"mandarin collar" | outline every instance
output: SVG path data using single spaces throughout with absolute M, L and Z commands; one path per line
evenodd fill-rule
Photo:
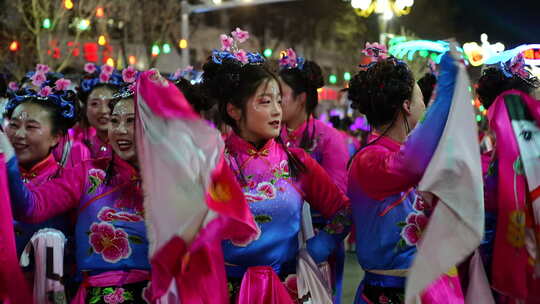
M 266 142 L 264 146 L 259 149 L 257 149 L 254 145 L 247 141 L 242 138 L 233 132 L 228 137 L 226 142 L 226 146 L 229 153 L 242 154 L 250 156 L 268 156 L 271 150 L 275 145 L 275 139 L 271 139 Z
M 37 164 L 33 166 L 30 170 L 26 170 L 22 167 L 20 167 L 20 172 L 21 174 L 24 179 L 31 180 L 36 177 L 40 175 L 45 171 L 51 168 L 52 167 L 58 167 L 58 164 L 55 159 L 52 153 L 51 153 L 44 159 Z

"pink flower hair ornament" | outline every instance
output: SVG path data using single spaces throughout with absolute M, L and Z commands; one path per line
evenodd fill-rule
M 536 88 L 540 87 L 540 82 L 537 77 L 534 76 L 526 67 L 525 59 L 522 52 L 517 55 L 507 62 L 500 62 L 500 68 L 504 75 L 508 78 L 513 78 L 514 76 L 520 78 L 526 82 L 530 85 Z
M 262 64 L 265 60 L 260 54 L 256 53 L 247 52 L 243 49 L 239 49 L 238 44 L 246 42 L 250 36 L 248 32 L 244 31 L 239 28 L 235 28 L 237 29 L 231 33 L 232 37 L 225 34 L 220 35 L 221 46 L 221 50 L 217 50 L 215 49 L 212 53 L 212 61 L 217 64 L 222 64 L 224 59 L 228 59 L 235 60 L 239 62 L 243 65 L 248 64 Z
M 305 63 L 305 59 L 303 57 L 299 57 L 292 48 L 289 48 L 284 51 L 281 52 L 281 57 L 279 63 L 280 69 L 292 69 L 297 68 L 301 70 L 303 69 Z
M 376 42 L 372 43 L 366 42 L 365 48 L 361 52 L 366 56 L 371 58 L 371 62 L 378 62 L 382 60 L 386 59 L 389 57 L 387 48 L 384 44 L 380 44 Z

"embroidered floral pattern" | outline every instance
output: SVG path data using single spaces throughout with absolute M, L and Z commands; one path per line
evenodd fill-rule
M 144 220 L 143 217 L 137 214 L 121 211 L 117 211 L 109 207 L 103 207 L 99 212 L 97 217 L 102 221 L 109 222 L 117 221 L 134 222 L 139 222 Z
M 255 195 L 247 193 L 244 193 L 246 200 L 249 203 L 258 202 L 262 201 L 266 199 L 266 197 L 262 195 Z
M 277 186 L 278 181 L 282 179 L 286 179 L 290 178 L 289 169 L 287 160 L 283 160 L 275 167 L 271 168 L 271 172 L 274 178 L 271 178 L 270 181 L 266 181 L 258 183 L 254 181 L 252 175 L 246 176 L 246 183 L 243 188 L 246 199 L 248 203 L 258 202 L 269 199 L 275 199 L 278 191 L 283 192 L 285 191 L 285 188 L 281 186 Z M 252 193 L 255 191 L 257 193 Z
M 346 227 L 350 226 L 352 223 L 350 216 L 351 212 L 352 211 L 348 208 L 338 212 L 331 220 L 323 229 L 326 232 L 332 234 L 339 234 L 344 232 L 345 228 Z
M 90 194 L 94 193 L 97 189 L 103 182 L 105 180 L 106 174 L 103 170 L 93 168 L 88 171 L 88 174 L 90 183 L 90 187 L 86 193 Z
M 117 288 L 109 287 L 103 288 L 99 287 L 95 287 L 91 289 L 91 296 L 89 302 L 90 304 L 99 303 L 102 298 L 104 303 L 111 304 L 118 304 L 123 303 L 127 301 L 133 301 L 134 299 L 132 292 L 125 290 L 121 287 Z
M 112 224 L 103 222 L 99 223 L 94 223 L 90 226 L 89 239 L 92 253 L 101 254 L 105 261 L 111 263 L 115 263 L 123 259 L 129 258 L 131 254 L 131 249 L 128 238 L 128 234 L 121 228 L 116 229 Z
M 423 232 L 427 226 L 429 219 L 424 212 L 429 212 L 433 207 L 421 197 L 423 196 L 417 194 L 413 207 L 414 211 L 409 214 L 404 222 L 399 222 L 398 226 L 402 228 L 401 233 L 400 231 L 401 238 L 396 247 L 401 250 L 409 246 L 416 246 L 420 240 Z
M 263 183 L 259 183 L 256 189 L 258 193 L 265 197 L 267 199 L 274 199 L 276 196 L 276 190 L 275 186 L 271 183 L 267 182 L 261 182 Z

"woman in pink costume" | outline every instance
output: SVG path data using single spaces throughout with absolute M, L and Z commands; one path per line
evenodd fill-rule
M 293 49 L 288 49 L 281 59 L 279 77 L 283 95 L 283 125 L 281 133 L 281 138 L 288 147 L 300 148 L 308 153 L 323 167 L 334 182 L 342 191 L 346 191 L 347 162 L 350 156 L 342 136 L 336 129 L 312 117 L 318 104 L 318 89 L 324 87 L 324 82 L 321 69 L 318 64 L 297 56 Z M 331 258 L 333 267 L 334 287 L 336 291 L 336 302 L 340 303 L 344 261 L 344 245 L 340 242 L 336 244 L 327 244 L 328 248 L 337 248 Z M 320 229 L 328 223 L 323 218 L 316 208 L 312 212 L 313 223 L 315 228 Z M 316 262 L 327 261 L 327 257 Z
M 6 117 L 8 121 L 6 128 L 6 133 L 15 150 L 16 155 L 19 160 L 19 168 L 24 182 L 30 185 L 37 186 L 61 175 L 61 168 L 51 153 L 53 149 L 67 132 L 75 123 L 77 118 L 77 107 L 78 100 L 75 92 L 68 90 L 69 81 L 62 78 L 57 80 L 53 88 L 47 86 L 48 82 L 44 81 L 39 92 L 29 89 L 23 89 L 13 92 L 6 107 Z M 45 228 L 52 228 L 62 231 L 67 238 L 72 235 L 68 224 L 69 220 L 67 214 L 61 214 L 51 219 L 34 224 L 30 224 L 17 221 L 14 222 L 17 253 L 19 257 L 32 236 L 39 230 Z M 35 251 L 36 255 L 45 253 Z M 32 277 L 32 272 L 28 272 L 28 276 Z M 46 265 L 46 267 L 53 267 L 53 265 Z M 59 250 L 63 252 L 63 246 Z M 52 274 L 53 268 L 49 268 Z
M 485 69 L 478 83 L 477 92 L 481 102 L 488 110 L 490 129 L 495 138 L 494 150 L 488 152 L 491 160 L 485 176 L 485 196 L 486 228 L 484 241 L 481 247 L 482 256 L 489 274 L 491 284 L 496 294 L 498 303 L 540 303 L 540 281 L 538 277 L 538 246 L 539 227 L 538 206 L 540 194 L 538 174 L 540 170 L 537 153 L 540 149 L 538 141 L 540 120 L 540 102 L 530 95 L 535 87 L 540 87 L 540 82 L 526 70 L 523 56 L 519 54 L 507 62 Z
M 237 44 L 243 42 L 247 33 L 237 29 L 230 38 L 222 34 L 223 51 L 216 50 L 204 66 L 202 89 L 206 96 L 218 101 L 219 111 L 224 122 L 234 130 L 226 139 L 226 159 L 241 185 L 261 233 L 257 240 L 249 244 L 241 244 L 225 241 L 223 246 L 231 294 L 237 303 L 295 303 L 297 298 L 310 297 L 306 294 L 297 295 L 294 276 L 299 245 L 298 235 L 301 227 L 302 204 L 305 200 L 322 213 L 329 222 L 316 236 L 308 241 L 307 248 L 315 259 L 329 255 L 325 243 L 343 239 L 350 224 L 348 200 L 317 162 L 301 149 L 287 147 L 279 137 L 282 116 L 281 103 L 281 92 L 278 79 L 266 68 L 261 54 L 247 53 L 237 48 Z
M 345 146 L 338 131 L 313 117 L 314 112 L 318 104 L 318 89 L 324 87 L 324 82 L 321 69 L 317 63 L 298 57 L 292 49 L 287 49 L 287 55 L 280 60 L 280 82 L 283 92 L 283 125 L 281 136 L 287 146 L 301 148 L 307 152 L 326 170 L 328 174 L 342 191 L 346 191 L 346 167 L 349 157 Z
M 124 299 L 129 303 L 142 303 L 142 289 L 146 286 L 150 266 L 148 262 L 146 232 L 143 215 L 142 196 L 133 136 L 134 128 L 134 109 L 132 96 L 123 96 L 113 104 L 109 138 L 115 151 L 111 160 L 88 160 L 78 166 L 64 169 L 61 176 L 39 185 L 24 185 L 17 169 L 17 157 L 8 162 L 10 189 L 15 218 L 22 221 L 33 223 L 40 222 L 70 209 L 77 209 L 75 229 L 76 246 L 75 250 L 78 278 L 82 281 L 74 303 L 109 303 L 109 299 L 113 297 Z
M 371 46 L 367 51 L 373 53 L 375 61 L 355 75 L 350 85 L 349 96 L 353 106 L 366 116 L 374 131 L 369 137 L 368 142 L 354 157 L 350 166 L 348 192 L 351 202 L 355 226 L 358 262 L 365 271 L 365 276 L 357 291 L 355 303 L 404 303 L 404 290 L 407 273 L 412 264 L 422 232 L 427 225 L 430 209 L 415 189 L 421 178 L 442 134 L 450 108 L 457 69 L 452 58 L 446 54 L 442 60 L 437 99 L 427 112 L 423 122 L 418 124 L 425 109 L 421 91 L 415 81 L 412 73 L 405 63 L 393 57 L 389 57 L 380 49 Z M 427 290 L 422 297 L 422 303 L 463 303 L 463 298 L 457 274 L 442 276 L 436 285 L 436 290 Z M 416 125 L 414 132 L 410 133 Z
M 82 104 L 82 115 L 80 124 L 69 133 L 76 143 L 83 143 L 90 151 L 90 159 L 107 158 L 111 158 L 112 151 L 108 141 L 108 129 L 110 124 L 111 114 L 109 104 L 112 98 L 113 94 L 124 82 L 120 73 L 110 66 L 106 65 L 100 66 L 96 66 L 91 63 L 87 63 L 84 68 L 86 73 L 83 77 L 78 88 L 80 97 Z

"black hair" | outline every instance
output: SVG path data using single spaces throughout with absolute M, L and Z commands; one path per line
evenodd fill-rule
M 191 84 L 190 81 L 182 77 L 175 81 L 175 84 L 178 88 L 184 95 L 187 100 L 191 105 L 196 112 L 202 115 L 206 112 L 210 111 L 215 104 L 215 102 L 213 102 L 207 98 L 204 98 L 203 89 L 201 83 L 195 84 Z
M 228 103 L 242 110 L 242 115 L 245 115 L 247 102 L 251 96 L 255 94 L 260 85 L 271 80 L 275 80 L 279 84 L 277 76 L 272 73 L 266 65 L 262 64 L 243 64 L 237 60 L 228 58 L 224 59 L 219 64 L 213 61 L 211 56 L 203 68 L 203 80 L 200 86 L 200 92 L 207 102 L 212 101 L 217 102 L 218 110 L 221 120 L 226 124 L 232 127 L 235 132 L 239 135 L 239 128 L 233 118 L 228 115 L 227 108 Z M 287 154 L 292 178 L 297 177 L 306 170 L 305 166 L 295 155 L 291 153 L 287 147 L 278 136 L 276 140 L 283 148 Z M 239 172 L 243 181 L 245 182 L 242 172 Z
M 405 63 L 394 58 L 390 57 L 377 63 L 365 70 L 359 72 L 352 78 L 348 92 L 348 96 L 352 103 L 351 107 L 357 110 L 365 115 L 370 125 L 377 127 L 394 122 L 402 108 L 403 103 L 412 97 L 415 82 L 413 74 Z
M 427 72 L 422 78 L 420 78 L 417 82 L 423 95 L 424 101 L 425 106 L 427 107 L 432 96 L 434 90 L 437 83 L 437 79 L 435 75 L 432 73 Z
M 73 106 L 74 112 L 70 118 L 62 113 L 66 111 L 65 105 L 64 107 L 55 102 L 52 101 L 51 97 L 39 97 L 34 94 L 24 97 L 11 106 L 9 104 L 16 101 L 13 100 L 14 96 L 10 100 L 6 109 L 5 116 L 6 118 L 11 119 L 14 111 L 20 104 L 30 103 L 35 104 L 40 106 L 49 113 L 49 117 L 51 118 L 52 126 L 51 130 L 52 134 L 57 135 L 65 136 L 68 130 L 74 126 L 77 121 L 80 112 L 77 96 L 73 91 L 67 90 L 62 96 L 62 100 Z M 14 94 L 25 95 L 24 89 L 23 89 Z M 27 92 L 33 92 L 33 90 L 26 89 Z
M 412 97 L 415 82 L 413 74 L 405 62 L 398 60 L 394 57 L 390 57 L 373 64 L 366 69 L 359 72 L 354 76 L 350 82 L 348 93 L 348 97 L 351 102 L 351 107 L 357 110 L 366 116 L 369 124 L 373 127 L 378 127 L 390 124 L 381 136 L 371 142 L 367 142 L 359 148 L 349 160 L 348 167 L 358 152 L 367 146 L 374 143 L 388 132 L 396 121 L 399 114 L 402 110 L 402 106 L 404 102 Z M 405 127 L 409 128 L 407 122 Z
M 297 67 L 295 68 L 285 68 L 280 71 L 279 76 L 293 91 L 293 95 L 295 98 L 302 93 L 306 93 L 306 98 L 305 113 L 308 120 L 310 119 L 318 104 L 318 94 L 317 89 L 324 87 L 324 80 L 320 66 L 316 63 L 308 60 L 303 65 L 301 69 Z M 314 127 L 310 133 L 307 127 L 303 133 L 303 135 L 300 143 L 300 147 L 305 150 L 310 149 L 313 145 L 315 131 Z
M 508 90 L 514 89 L 530 94 L 533 88 L 531 84 L 525 80 L 515 75 L 510 78 L 505 76 L 505 74 L 498 68 L 494 67 L 490 67 L 484 70 L 478 82 L 476 91 L 480 101 L 481 101 L 485 108 L 489 108 L 491 105 L 500 94 Z

